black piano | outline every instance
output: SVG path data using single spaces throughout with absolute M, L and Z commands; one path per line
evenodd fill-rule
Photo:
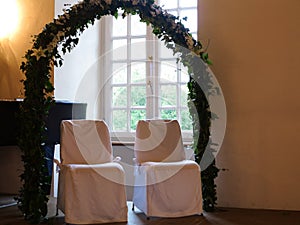
M 60 121 L 67 119 L 86 119 L 86 113 L 87 103 L 77 103 L 66 101 L 55 101 L 55 103 L 50 109 L 48 118 L 46 122 L 47 130 L 47 143 L 52 144 L 58 144 L 60 141 Z M 17 113 L 18 115 L 19 108 L 21 101 L 5 100 L 0 100 L 0 146 L 8 146 L 17 145 L 18 124 L 16 118 Z
M 60 143 L 60 124 L 62 120 L 71 119 L 86 119 L 86 113 L 87 103 L 77 103 L 65 101 L 55 101 L 54 105 L 50 107 L 49 111 L 49 115 L 46 121 L 47 132 L 46 134 L 47 140 L 44 146 L 46 161 L 46 165 L 48 169 L 48 173 L 51 178 L 52 175 L 53 165 L 53 161 L 55 145 Z M 21 101 L 4 100 L 0 100 L 0 146 L 14 146 L 18 144 L 17 142 L 18 130 L 19 125 L 16 118 L 17 114 L 18 114 Z M 50 186 L 48 191 L 50 192 Z

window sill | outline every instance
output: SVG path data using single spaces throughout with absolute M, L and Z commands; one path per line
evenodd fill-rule
M 112 141 L 112 145 L 115 146 L 134 146 L 134 141 Z M 187 147 L 192 145 L 192 142 L 188 142 L 190 141 L 186 142 L 183 142 L 184 147 Z

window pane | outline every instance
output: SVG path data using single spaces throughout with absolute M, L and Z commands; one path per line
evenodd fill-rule
M 146 39 L 144 38 L 133 38 L 131 41 L 131 59 L 136 60 L 141 60 L 141 59 L 145 60 L 146 58 L 147 51 L 146 48 Z
M 126 47 L 127 49 L 127 40 L 125 39 L 116 39 L 118 40 L 113 40 L 113 47 L 114 51 L 116 49 L 123 48 L 127 50 Z
M 136 127 L 138 120 L 142 120 L 146 119 L 146 110 L 131 110 L 131 125 L 130 123 L 131 130 L 134 130 L 132 131 L 136 130 Z
M 173 55 L 173 50 L 166 47 L 164 42 L 160 41 L 159 42 L 158 44 L 159 48 L 159 52 L 160 50 L 159 55 L 160 53 L 159 57 L 162 59 L 164 59 L 177 58 L 177 57 Z
M 122 20 L 122 16 L 119 16 L 118 19 L 113 18 L 113 35 L 114 37 L 119 36 L 126 36 L 127 34 L 127 18 L 123 19 Z
M 163 119 L 175 119 L 177 118 L 176 111 L 175 109 L 164 109 L 160 110 L 160 117 Z
M 126 39 L 122 39 L 120 40 L 113 40 L 113 60 L 122 60 L 127 59 L 127 41 Z
M 113 103 L 113 107 L 126 107 L 127 105 L 127 88 L 125 87 L 114 87 L 112 88 L 113 94 L 113 101 L 112 99 Z
M 133 86 L 131 89 L 131 106 L 146 106 L 146 86 Z
M 159 5 L 165 9 L 169 9 L 171 8 L 173 9 L 178 7 L 177 2 L 177 0 L 159 0 Z M 186 0 L 188 1 L 190 0 Z
M 181 96 L 181 106 L 186 107 L 187 105 L 187 101 L 188 89 L 187 85 L 181 85 L 181 91 L 180 89 L 181 94 L 180 92 Z
M 135 36 L 140 35 L 146 35 L 146 24 L 142 22 L 140 22 L 140 17 L 137 15 L 132 15 L 131 18 L 131 35 Z
M 180 7 L 197 7 L 197 0 L 179 0 L 179 3 Z
M 118 131 L 126 131 L 127 129 L 127 115 L 126 110 L 113 110 L 112 117 L 113 126 L 113 130 Z
M 169 13 L 176 17 L 178 16 L 178 11 L 176 10 L 167 10 L 168 12 Z M 168 0 L 168 1 L 169 1 L 170 0 Z
M 127 81 L 127 64 L 123 63 L 114 63 L 113 66 L 112 76 L 113 84 L 125 84 Z
M 183 130 L 192 130 L 192 120 L 188 109 L 184 110 L 182 110 L 181 113 L 181 120 L 180 122 L 182 131 Z
M 144 62 L 139 62 L 137 63 L 132 63 L 131 68 L 131 82 L 134 83 L 145 83 L 146 79 L 146 63 Z
M 193 38 L 196 40 L 198 40 L 198 37 L 197 32 L 193 32 L 195 33 L 191 33 Z
M 176 106 L 177 100 L 177 96 L 176 85 L 161 85 L 160 94 L 160 106 Z
M 187 21 L 182 20 L 183 25 L 187 28 L 189 28 L 190 32 L 196 32 L 197 30 L 197 11 L 193 9 L 189 9 L 191 10 L 184 10 L 180 11 L 180 18 L 187 17 Z
M 187 68 L 183 65 L 181 63 L 180 68 L 181 68 L 180 77 L 180 81 L 185 83 L 189 82 L 190 77 L 188 73 Z
M 161 80 L 159 81 L 164 82 L 168 82 L 168 83 L 172 82 L 176 82 L 177 80 L 177 66 L 176 62 L 172 61 L 162 61 L 160 67 L 161 65 L 161 77 L 160 75 Z

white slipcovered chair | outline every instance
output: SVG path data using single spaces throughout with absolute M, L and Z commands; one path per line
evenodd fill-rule
M 121 165 L 117 162 L 113 162 L 112 149 L 108 128 L 105 122 L 100 120 L 64 120 L 61 124 L 61 149 L 60 154 L 61 158 L 59 179 L 57 207 L 65 214 L 65 222 L 73 224 L 85 224 L 115 222 L 123 222 L 127 221 L 127 209 L 126 196 L 124 182 L 124 171 Z
M 177 120 L 140 120 L 137 125 L 134 149 L 136 166 L 135 171 L 135 181 L 133 197 L 133 211 L 135 206 L 145 213 L 147 217 L 179 217 L 193 215 L 202 215 L 202 200 L 201 183 L 200 166 L 194 161 L 185 159 L 185 153 L 182 141 L 180 126 Z

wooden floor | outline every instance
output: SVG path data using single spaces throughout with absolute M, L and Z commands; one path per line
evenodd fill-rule
M 218 208 L 214 213 L 206 213 L 202 216 L 193 216 L 178 218 L 151 218 L 148 221 L 144 214 L 138 210 L 132 211 L 131 209 L 132 203 L 128 202 L 128 223 L 115 223 L 115 225 L 172 225 L 237 225 L 300 225 L 300 211 L 283 211 L 243 209 L 223 208 Z M 24 221 L 22 216 L 16 205 L 11 204 L 6 207 L 0 207 L 0 225 L 27 225 L 26 221 Z M 48 210 L 49 220 L 44 224 L 57 225 L 65 225 L 63 213 L 55 217 L 55 200 L 51 199 Z

